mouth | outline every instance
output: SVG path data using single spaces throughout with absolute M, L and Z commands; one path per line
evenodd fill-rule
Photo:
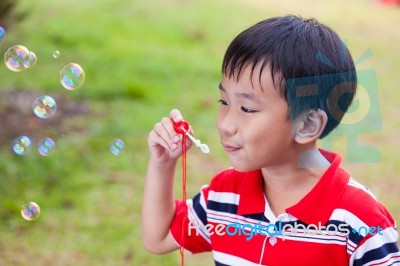
M 222 143 L 221 143 L 224 149 L 227 153 L 232 153 L 237 151 L 241 149 L 240 147 L 233 146 L 228 144 Z

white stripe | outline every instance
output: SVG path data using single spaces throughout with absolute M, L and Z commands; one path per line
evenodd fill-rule
M 364 266 L 371 266 L 377 265 L 381 266 L 390 265 L 390 266 L 395 265 L 400 265 L 400 252 L 398 252 L 389 254 L 384 258 L 379 260 L 375 260 L 363 265 Z M 380 264 L 380 263 L 384 263 L 385 264 Z
M 298 235 L 293 235 L 277 236 L 277 237 L 282 239 L 285 241 L 291 240 L 294 241 L 311 242 L 313 243 L 324 244 L 333 245 L 331 244 L 345 246 L 346 244 L 345 238 L 336 236 L 324 235 L 319 235 L 313 236 L 306 234 L 296 234 Z
M 218 192 L 211 190 L 210 190 L 208 194 L 208 200 L 216 201 L 216 202 L 233 204 L 238 205 L 240 196 L 239 194 L 228 192 Z
M 349 239 L 348 238 L 347 245 L 347 253 L 351 255 L 357 247 L 357 246 L 354 242 Z
M 377 200 L 377 198 L 372 193 L 370 189 L 361 184 L 354 180 L 355 179 L 350 178 L 348 184 L 348 185 L 359 189 L 362 190 L 372 197 L 373 199 Z
M 213 255 L 215 260 L 216 261 L 223 264 L 234 266 L 259 266 L 263 264 L 258 264 L 244 259 L 239 257 L 215 251 L 213 251 Z
M 398 238 L 398 234 L 396 230 L 393 228 L 389 227 L 381 231 L 382 234 L 377 234 L 368 239 L 359 247 L 357 249 L 353 254 L 350 259 L 351 265 L 353 264 L 356 259 L 360 259 L 365 253 L 369 251 L 380 247 L 385 244 L 390 243 L 397 242 Z M 379 261 L 373 261 L 369 263 L 364 266 L 375 264 Z M 397 253 L 399 252 L 392 254 L 387 255 L 390 257 L 392 257 L 400 254 Z
M 316 229 L 306 227 L 306 229 L 302 229 L 299 225 L 295 225 L 294 227 L 289 228 L 285 228 L 285 236 L 295 236 L 311 238 L 320 238 L 329 240 L 330 239 L 334 239 L 344 241 L 344 243 L 347 238 L 347 234 L 343 232 L 337 231 L 329 231 L 322 228 L 319 231 L 319 228 L 315 230 Z
M 360 227 L 364 227 L 369 228 L 370 226 L 365 223 L 355 215 L 352 213 L 344 209 L 335 209 L 332 214 L 329 220 L 335 220 L 343 222 L 352 227 L 350 228 L 357 229 L 357 231 Z M 363 234 L 364 237 L 366 232 L 359 232 Z
M 244 217 L 239 215 L 222 212 L 208 210 L 208 222 L 218 223 L 223 224 L 232 224 L 230 223 L 247 224 L 256 225 L 259 223 L 263 226 L 267 226 L 269 223 L 266 222 Z
M 206 230 L 205 226 L 202 221 L 198 216 L 196 211 L 194 209 L 193 205 L 193 201 L 194 200 L 190 199 L 185 203 L 187 203 L 188 211 L 188 217 L 190 221 L 197 229 L 198 230 L 192 229 L 195 230 L 194 234 L 199 234 L 209 243 L 211 243 L 210 238 L 208 234 L 208 230 Z M 204 187 L 203 185 L 200 195 L 200 199 L 199 201 L 200 205 L 205 213 L 206 213 L 206 205 L 204 196 L 203 189 L 207 187 L 207 185 L 205 185 Z
M 205 201 L 204 193 L 204 189 L 209 186 L 206 186 L 208 185 L 204 186 L 201 188 L 200 201 L 199 200 L 200 204 L 206 213 L 207 208 L 206 199 Z
M 202 236 L 208 243 L 212 243 L 210 241 L 209 233 L 208 235 L 208 230 L 206 230 L 205 226 L 202 222 L 197 215 L 198 214 L 194 211 L 192 199 L 187 201 L 188 210 L 188 214 L 190 223 L 193 225 L 187 228 L 190 229 L 188 233 L 189 235 L 193 234 L 197 235 L 198 234 Z

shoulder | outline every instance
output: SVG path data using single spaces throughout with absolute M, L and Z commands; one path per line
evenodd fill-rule
M 339 209 L 342 210 L 344 216 L 347 216 L 347 219 L 353 220 L 353 223 L 357 221 L 365 225 L 372 226 L 378 225 L 383 222 L 387 226 L 393 226 L 395 223 L 393 217 L 382 203 L 378 201 L 378 200 L 369 188 L 361 184 L 352 178 L 350 178 L 347 184 L 347 186 L 338 204 Z
M 399 262 L 399 251 L 397 243 L 398 239 L 398 234 L 396 230 L 396 224 L 392 216 L 383 204 L 378 201 L 378 200 L 367 187 L 350 178 L 345 192 L 341 200 L 342 208 L 338 212 L 345 222 L 350 226 L 347 241 L 351 265 L 393 265 Z

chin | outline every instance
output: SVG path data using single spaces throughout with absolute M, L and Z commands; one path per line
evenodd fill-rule
M 268 165 L 272 165 L 268 162 L 264 161 L 244 160 L 242 158 L 242 160 L 234 158 L 228 158 L 231 160 L 229 160 L 231 168 L 239 172 L 249 172 L 262 169 L 263 168 L 268 167 Z
M 248 165 L 241 163 L 236 163 L 231 161 L 231 166 L 235 171 L 242 172 L 249 172 L 257 169 L 253 168 L 255 167 L 250 167 L 250 165 Z

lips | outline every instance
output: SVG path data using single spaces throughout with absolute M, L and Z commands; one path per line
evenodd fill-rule
M 230 144 L 221 143 L 225 151 L 229 153 L 232 153 L 237 151 L 240 150 L 240 147 L 230 145 Z

